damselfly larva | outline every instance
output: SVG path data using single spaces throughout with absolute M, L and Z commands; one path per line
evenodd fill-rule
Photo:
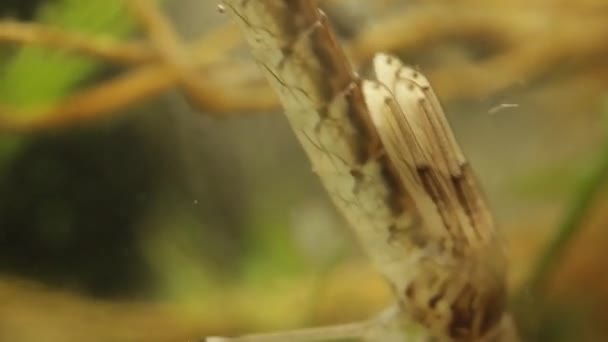
M 400 291 L 404 291 L 402 310 L 414 319 L 451 340 L 476 341 L 485 337 L 498 323 L 503 315 L 505 299 L 505 269 L 504 255 L 491 216 L 466 160 L 453 135 L 440 104 L 427 79 L 417 71 L 404 65 L 395 57 L 379 53 L 374 60 L 375 81 L 363 81 L 363 92 L 373 122 L 384 149 L 406 191 L 412 199 L 421 217 L 423 228 L 415 231 L 415 239 L 420 249 L 413 260 L 409 280 Z

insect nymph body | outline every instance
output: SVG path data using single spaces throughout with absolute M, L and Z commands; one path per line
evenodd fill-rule
M 382 143 L 385 155 L 392 163 L 395 172 L 422 220 L 421 224 L 403 233 L 409 235 L 415 250 L 412 254 L 412 267 L 402 289 L 398 289 L 403 309 L 411 318 L 439 333 L 439 338 L 460 341 L 477 341 L 495 327 L 503 315 L 505 299 L 504 258 L 491 216 L 466 160 L 454 137 L 437 98 L 425 77 L 413 69 L 405 66 L 396 57 L 380 54 L 373 59 L 377 81 L 363 81 L 363 92 L 373 122 Z

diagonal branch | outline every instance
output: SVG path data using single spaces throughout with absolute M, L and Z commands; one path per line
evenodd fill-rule
M 14 43 L 39 45 L 66 51 L 80 53 L 85 55 L 103 59 L 114 63 L 130 65 L 151 61 L 157 59 L 156 55 L 145 43 L 139 42 L 120 42 L 96 37 L 92 37 L 75 32 L 70 32 L 35 23 L 25 23 L 13 21 L 0 21 L 0 41 Z
M 207 109 L 208 99 L 207 94 L 213 93 L 215 89 L 200 81 L 200 77 L 194 62 L 179 36 L 175 31 L 171 24 L 161 11 L 159 7 L 149 0 L 129 0 L 127 3 L 132 12 L 138 20 L 164 61 L 175 70 L 175 73 L 178 77 L 180 86 L 192 104 L 197 107 Z

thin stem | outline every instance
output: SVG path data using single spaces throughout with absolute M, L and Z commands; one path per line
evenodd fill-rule
M 367 322 L 351 323 L 347 324 L 323 327 L 293 330 L 289 331 L 257 334 L 246 335 L 238 337 L 208 337 L 205 342 L 280 342 L 284 341 L 299 342 L 307 342 L 354 338 L 360 338 L 364 335 L 368 328 Z
M 296 342 L 305 342 L 324 341 L 344 339 L 360 339 L 368 336 L 377 330 L 390 329 L 390 325 L 396 321 L 399 317 L 400 311 L 398 306 L 394 305 L 384 310 L 377 316 L 369 320 L 358 322 L 336 325 L 321 327 L 301 329 L 279 332 L 265 333 L 245 335 L 237 337 L 207 337 L 204 342 L 281 342 L 285 341 Z

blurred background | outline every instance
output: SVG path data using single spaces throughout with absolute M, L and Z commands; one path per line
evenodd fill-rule
M 346 224 L 333 207 L 288 126 L 276 98 L 257 69 L 229 15 L 220 13 L 214 1 L 176 0 L 153 1 L 93 0 L 0 0 L 0 289 L 0 341 L 195 341 L 206 335 L 228 335 L 346 322 L 371 317 L 391 302 L 390 290 L 370 266 Z M 608 338 L 608 275 L 606 249 L 608 245 L 608 202 L 604 181 L 608 172 L 608 1 L 604 0 L 525 0 L 392 1 L 320 0 L 355 68 L 365 74 L 374 52 L 393 52 L 428 75 L 485 191 L 509 248 L 512 308 L 526 341 L 600 341 Z M 157 38 L 173 34 L 173 44 Z

